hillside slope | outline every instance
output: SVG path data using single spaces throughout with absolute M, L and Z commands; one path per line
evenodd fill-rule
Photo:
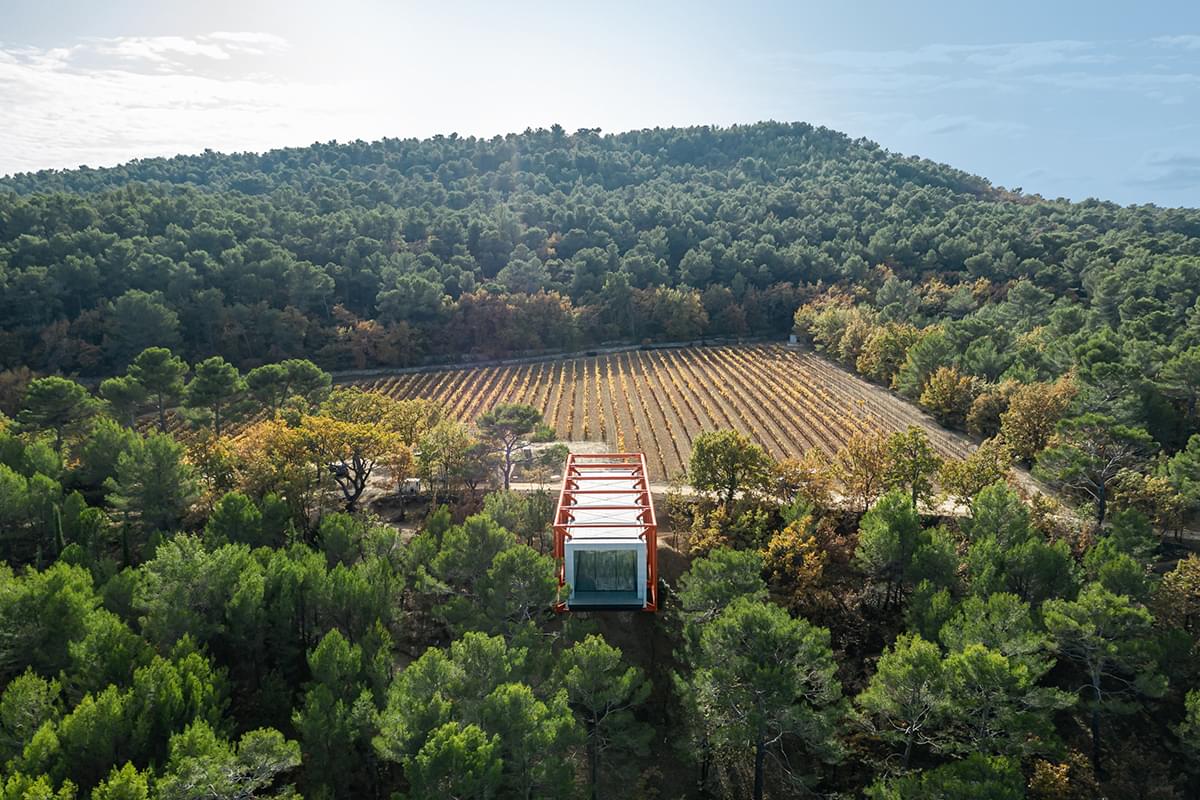
M 99 374 L 121 369 L 149 341 L 176 345 L 189 358 L 218 353 L 244 366 L 312 352 L 328 367 L 408 364 L 465 352 L 491 354 L 612 339 L 749 332 L 785 333 L 806 286 L 840 281 L 872 284 L 871 267 L 882 263 L 903 279 L 942 274 L 951 283 L 983 277 L 1001 282 L 1026 277 L 1056 294 L 1088 292 L 1086 269 L 1096 258 L 1115 264 L 1153 235 L 1157 254 L 1195 253 L 1200 219 L 1196 212 L 1050 202 L 996 191 L 987 181 L 932 162 L 892 154 L 872 143 L 803 124 L 767 123 L 729 128 L 658 129 L 615 135 L 541 130 L 487 140 L 456 137 L 315 145 L 260 154 L 216 154 L 142 160 L 112 169 L 49 171 L 0 179 L 0 364 Z
M 1186 364 L 1170 366 L 1200 345 L 1200 211 L 1052 201 L 1005 192 L 972 175 L 805 124 L 763 123 L 729 128 L 656 129 L 612 135 L 551 129 L 483 140 L 459 137 L 324 144 L 258 154 L 205 154 L 139 161 L 113 169 L 46 172 L 0 179 L 0 367 L 94 375 L 118 373 L 147 345 L 167 345 L 192 362 L 216 354 L 244 368 L 291 357 L 310 357 L 328 369 L 405 366 L 479 356 L 581 349 L 601 342 L 685 340 L 710 336 L 787 335 L 796 323 L 819 350 L 887 385 L 906 361 L 920 357 L 901 388 L 916 401 L 936 367 L 953 368 L 980 393 L 997 384 L 1050 381 L 1071 371 L 1094 391 L 1092 407 L 1146 428 L 1168 448 L 1180 447 L 1197 427 Z M 911 359 L 908 349 L 937 331 Z M 830 306 L 854 312 L 821 316 Z

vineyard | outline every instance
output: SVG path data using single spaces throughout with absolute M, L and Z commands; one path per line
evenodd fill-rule
M 694 437 L 703 431 L 732 428 L 748 433 L 777 459 L 799 455 L 813 446 L 832 454 L 855 433 L 874 431 L 895 432 L 914 424 L 924 427 L 943 456 L 964 457 L 970 448 L 966 439 L 940 428 L 932 419 L 904 401 L 814 355 L 774 344 L 632 351 L 529 364 L 453 369 L 383 376 L 359 381 L 359 385 L 400 398 L 427 398 L 440 402 L 451 416 L 470 422 L 494 405 L 505 402 L 526 403 L 538 408 L 564 441 L 603 441 L 610 449 L 645 452 L 652 478 L 661 481 L 684 471 Z

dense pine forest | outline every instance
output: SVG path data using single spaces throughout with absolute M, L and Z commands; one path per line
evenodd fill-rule
M 1200 793 L 1200 482 L 1200 211 L 1046 199 L 810 125 L 767 123 L 729 128 L 653 129 L 615 135 L 555 128 L 499 137 L 332 143 L 258 154 L 213 153 L 0 178 L 0 790 L 0 798 L 124 800 L 203 798 L 877 798 L 1192 798 Z M 975 444 L 966 459 L 941 457 L 923 428 L 855 433 L 832 456 L 815 447 L 776 459 L 744 432 L 714 429 L 676 443 L 688 468 L 660 493 L 660 611 L 555 614 L 559 585 L 549 532 L 566 438 L 528 405 L 501 403 L 464 422 L 430 399 L 397 399 L 340 382 L 338 372 L 574 352 L 615 344 L 788 339 L 913 402 Z

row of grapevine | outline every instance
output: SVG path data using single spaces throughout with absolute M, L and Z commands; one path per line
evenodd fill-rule
M 854 434 L 871 431 L 892 432 L 914 424 L 927 428 L 935 447 L 945 455 L 963 457 L 971 447 L 965 438 L 940 428 L 916 408 L 886 390 L 866 382 L 819 357 L 775 344 L 628 352 L 520 365 L 434 370 L 363 380 L 362 386 L 400 398 L 425 397 L 441 403 L 451 417 L 470 422 L 498 403 L 523 401 L 539 409 L 562 440 L 602 440 L 609 448 L 645 451 L 653 478 L 661 481 L 685 470 L 694 436 L 707 430 L 732 427 L 746 432 L 777 458 L 799 455 L 814 446 L 832 454 Z

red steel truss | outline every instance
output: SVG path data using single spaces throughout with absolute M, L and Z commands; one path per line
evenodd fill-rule
M 605 453 L 601 454 L 570 454 L 567 460 L 553 527 L 555 556 L 557 563 L 560 591 L 566 584 L 566 543 L 577 530 L 582 538 L 587 529 L 604 529 L 606 535 L 644 541 L 646 550 L 647 577 L 645 611 L 657 611 L 657 522 L 652 500 L 645 457 L 643 453 Z M 603 512 L 604 521 L 576 522 L 576 514 L 586 509 L 588 518 L 595 518 L 594 512 Z M 607 496 L 624 496 L 623 501 L 608 503 L 603 500 Z M 560 592 L 557 610 L 564 611 L 568 608 Z M 614 488 L 613 483 L 624 484 Z M 634 502 L 627 502 L 632 495 Z

